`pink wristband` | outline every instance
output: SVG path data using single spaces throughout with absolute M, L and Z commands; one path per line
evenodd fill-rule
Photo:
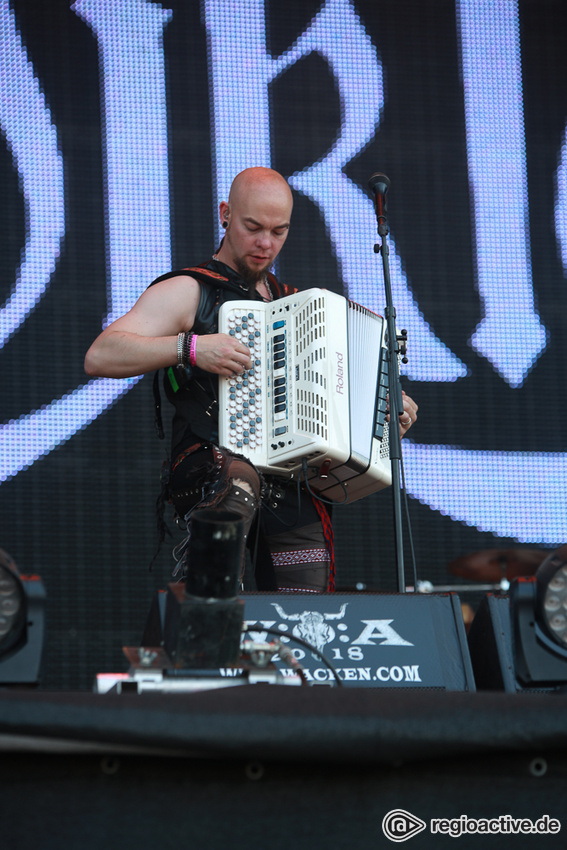
M 197 334 L 192 334 L 189 356 L 189 361 L 191 366 L 196 366 L 196 346 Z

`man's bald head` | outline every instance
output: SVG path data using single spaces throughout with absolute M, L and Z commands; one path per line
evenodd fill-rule
M 250 283 L 262 280 L 266 272 L 272 266 L 288 235 L 293 204 L 293 196 L 286 180 L 275 170 L 263 167 L 253 167 L 240 172 L 235 178 L 230 189 L 229 200 L 221 202 L 219 210 L 222 224 L 227 230 L 217 255 L 218 259 L 239 271 L 242 277 Z
M 229 195 L 229 205 L 240 204 L 244 198 L 256 200 L 261 197 L 270 196 L 276 201 L 284 205 L 289 205 L 289 215 L 293 206 L 293 197 L 287 181 L 280 173 L 270 168 L 262 167 L 252 167 L 242 171 L 234 178 Z

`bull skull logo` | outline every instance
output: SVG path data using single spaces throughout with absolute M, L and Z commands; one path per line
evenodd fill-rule
M 335 631 L 328 621 L 344 619 L 348 603 L 343 604 L 338 613 L 331 614 L 314 611 L 306 611 L 294 614 L 287 614 L 279 603 L 271 602 L 282 620 L 296 623 L 292 629 L 292 633 L 315 647 L 319 652 L 323 652 L 324 647 L 334 639 Z

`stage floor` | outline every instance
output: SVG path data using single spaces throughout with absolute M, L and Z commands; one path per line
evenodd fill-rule
M 567 696 L 542 694 L 465 693 L 314 686 L 245 685 L 186 694 L 121 694 L 60 693 L 5 690 L 0 693 L 0 813 L 3 847 L 24 850 L 28 848 L 194 848 L 346 848 L 390 846 L 381 824 L 398 809 L 425 825 L 408 843 L 413 848 L 439 848 L 452 835 L 435 832 L 434 819 L 462 828 L 489 819 L 506 832 L 491 835 L 461 834 L 459 847 L 531 848 L 565 847 L 561 834 L 515 834 L 509 830 L 523 818 L 545 827 L 545 818 L 564 819 L 567 782 Z

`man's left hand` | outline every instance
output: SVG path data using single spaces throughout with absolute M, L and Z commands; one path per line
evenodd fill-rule
M 403 402 L 403 411 L 400 415 L 399 419 L 400 431 L 400 436 L 403 438 L 408 431 L 416 421 L 417 417 L 418 406 L 413 399 L 404 392 L 402 392 Z

